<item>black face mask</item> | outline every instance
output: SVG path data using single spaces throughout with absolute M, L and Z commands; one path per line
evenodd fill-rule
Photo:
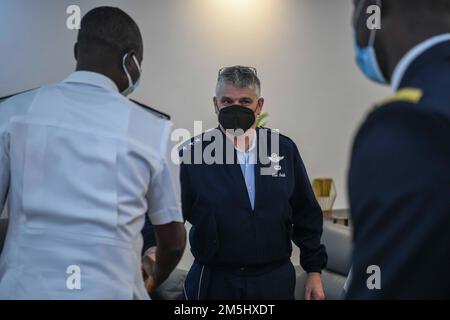
M 221 126 L 226 130 L 241 130 L 245 132 L 250 129 L 253 124 L 255 123 L 256 119 L 254 111 L 248 108 L 238 105 L 233 105 L 231 106 L 222 108 L 219 113 L 218 119 Z

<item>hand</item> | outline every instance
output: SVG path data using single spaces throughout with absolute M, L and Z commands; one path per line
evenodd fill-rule
M 157 248 L 158 247 L 154 246 L 152 247 L 151 247 L 145 251 L 144 256 L 144 257 L 147 256 L 154 262 L 156 261 L 156 252 Z
M 313 272 L 309 273 L 306 280 L 305 289 L 305 300 L 324 300 L 325 298 L 321 278 L 321 274 L 316 272 Z
M 156 247 L 150 247 L 145 253 L 143 258 L 142 267 L 145 286 L 150 295 L 154 293 L 156 286 L 154 275 L 154 267 L 156 259 Z

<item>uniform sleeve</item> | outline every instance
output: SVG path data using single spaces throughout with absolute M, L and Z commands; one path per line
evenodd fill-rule
M 173 221 L 178 222 L 182 222 L 180 204 L 180 190 L 178 180 L 175 174 L 180 170 L 170 157 L 172 149 L 168 148 L 174 146 L 169 142 L 170 130 L 172 126 L 170 122 L 165 122 L 164 129 L 162 130 L 160 154 L 165 155 L 166 162 L 163 165 L 163 170 L 152 178 L 152 183 L 148 193 L 148 212 L 142 232 L 143 240 L 143 255 L 149 248 L 157 245 L 156 232 L 155 234 L 154 225 L 160 225 L 169 223 Z
M 6 125 L 5 125 L 0 122 L 0 216 L 3 211 L 5 205 L 6 199 L 8 193 L 10 177 L 10 168 L 9 145 L 9 141 L 6 129 Z
M 151 176 L 151 180 L 150 187 L 147 194 L 148 208 L 148 217 L 153 225 L 162 225 L 174 222 L 183 222 L 181 211 L 174 186 L 170 170 L 167 161 L 163 159 L 161 169 Z
M 147 193 L 148 213 L 149 222 L 153 225 L 162 225 L 174 222 L 183 222 L 180 205 L 179 196 L 177 193 L 179 188 L 175 185 L 177 182 L 174 178 L 175 169 L 172 160 L 169 156 L 171 144 L 169 137 L 172 126 L 171 121 L 159 120 L 153 129 L 153 134 L 158 137 L 159 146 L 156 149 L 158 150 L 160 159 L 151 174 L 150 186 Z M 148 230 L 153 230 L 153 228 L 148 228 Z
M 185 177 L 185 165 L 181 164 L 179 167 L 179 172 L 181 184 L 181 188 L 180 187 L 177 189 L 181 189 L 181 201 L 183 210 L 182 209 L 183 214 L 179 213 L 181 212 L 179 206 L 180 201 L 175 187 L 170 193 L 165 195 L 169 202 L 173 203 L 174 209 L 176 203 L 176 211 L 171 210 L 177 219 L 173 221 L 183 222 L 187 212 L 189 207 L 189 187 L 186 183 L 187 181 Z M 153 227 L 155 223 L 146 216 L 144 228 L 142 230 L 142 235 L 144 240 L 143 253 L 151 247 L 157 246 L 155 231 Z M 167 185 L 171 179 L 166 178 Z M 169 184 L 173 186 L 173 182 Z M 173 194 L 173 198 L 169 196 Z M 168 165 L 167 168 L 171 168 Z M 159 211 L 156 208 L 155 211 Z
M 295 183 L 294 192 L 290 201 L 292 209 L 293 223 L 293 241 L 300 249 L 300 263 L 304 270 L 308 272 L 320 272 L 327 265 L 327 256 L 325 248 L 321 243 L 321 239 L 323 224 L 323 214 L 314 194 L 304 165 L 297 148 L 294 143 L 294 161 Z
M 19 94 L 0 103 L 0 215 L 2 214 L 8 194 L 10 179 L 10 163 L 9 144 L 10 139 L 8 131 L 8 127 L 12 118 L 19 115 L 26 113 L 33 100 L 35 99 L 38 90 L 31 90 L 21 94 Z
M 11 99 L 0 104 L 0 217 L 2 214 L 4 209 L 9 188 L 10 178 L 10 166 L 9 143 L 9 139 L 7 131 L 7 127 L 11 116 L 9 110 L 11 110 L 10 103 Z

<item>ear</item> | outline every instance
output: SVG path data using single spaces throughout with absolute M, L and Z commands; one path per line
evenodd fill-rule
M 260 115 L 263 109 L 264 103 L 265 103 L 265 99 L 261 97 L 262 98 L 259 98 L 257 103 L 256 114 L 259 115 Z
M 219 114 L 219 110 L 217 97 L 215 97 L 214 96 L 213 101 L 215 112 L 217 114 Z
M 74 57 L 77 62 L 78 60 L 78 43 L 75 43 L 74 48 Z

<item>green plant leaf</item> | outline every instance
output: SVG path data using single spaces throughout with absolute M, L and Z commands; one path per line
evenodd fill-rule
M 257 117 L 257 127 L 262 127 L 266 125 L 267 123 L 267 121 L 263 121 L 269 117 L 269 114 L 267 113 L 263 113 L 261 114 Z

